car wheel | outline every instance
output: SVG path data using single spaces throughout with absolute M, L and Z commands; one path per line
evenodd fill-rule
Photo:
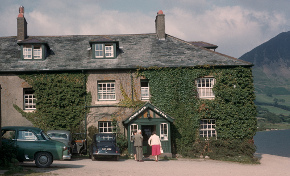
M 49 167 L 52 163 L 53 162 L 52 155 L 50 153 L 44 152 L 40 152 L 36 154 L 35 161 L 36 166 L 40 168 L 44 168 Z

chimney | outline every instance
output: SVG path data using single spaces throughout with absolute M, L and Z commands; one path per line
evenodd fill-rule
M 21 6 L 19 8 L 19 14 L 17 18 L 17 40 L 20 41 L 21 41 L 27 38 L 27 22 L 25 18 L 24 17 L 24 8 L 25 7 Z
M 155 23 L 156 33 L 159 40 L 165 40 L 165 15 L 164 15 L 162 10 L 159 10 L 156 17 Z

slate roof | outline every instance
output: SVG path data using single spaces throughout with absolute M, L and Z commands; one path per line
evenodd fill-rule
M 45 43 L 51 50 L 50 55 L 44 60 L 22 60 L 20 56 L 21 52 L 20 47 L 17 43 L 17 38 L 13 36 L 11 37 L 0 37 L 0 72 L 12 72 L 35 71 L 61 71 L 84 70 L 120 69 L 135 69 L 141 67 L 151 67 L 155 66 L 160 67 L 192 67 L 205 65 L 218 66 L 252 66 L 251 63 L 218 53 L 202 47 L 196 46 L 190 43 L 172 36 L 168 35 L 165 40 L 158 40 L 155 33 L 149 34 L 119 35 L 77 35 L 55 36 L 31 36 L 21 43 L 24 43 L 29 40 L 38 43 Z M 100 41 L 101 38 L 105 38 L 108 41 L 115 41 L 119 43 L 119 48 L 117 51 L 117 58 L 113 59 L 93 59 L 90 42 L 95 41 Z

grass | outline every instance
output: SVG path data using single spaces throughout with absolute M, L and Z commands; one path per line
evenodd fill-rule
M 258 131 L 270 130 L 274 129 L 281 130 L 290 129 L 290 124 L 288 123 L 278 123 L 272 124 L 274 123 L 269 123 L 258 120 Z
M 284 110 L 276 107 L 270 106 L 260 106 L 260 107 L 268 109 L 269 112 L 279 115 L 281 114 L 287 116 L 289 116 L 290 115 L 290 111 Z
M 274 103 L 274 99 L 276 98 L 276 99 L 280 100 L 284 99 L 286 101 L 284 102 L 278 102 L 278 104 L 288 106 L 290 107 L 290 95 L 272 95 L 272 97 L 270 97 L 264 94 L 255 94 L 256 96 L 256 101 L 259 102 L 270 103 Z

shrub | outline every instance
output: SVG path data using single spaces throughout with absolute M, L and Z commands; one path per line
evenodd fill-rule
M 16 165 L 18 162 L 16 158 L 16 149 L 12 143 L 8 142 L 9 143 L 4 142 L 3 141 L 2 146 L 0 149 L 0 168 L 5 168 L 7 169 L 12 167 Z

